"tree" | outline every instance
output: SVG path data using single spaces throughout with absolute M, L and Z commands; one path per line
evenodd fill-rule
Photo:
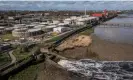
M 21 53 L 28 52 L 29 51 L 27 46 L 25 45 L 20 45 L 17 49 L 18 52 Z
M 36 48 L 33 48 L 32 54 L 37 55 L 35 54 L 40 54 L 41 52 L 39 47 L 34 47 Z

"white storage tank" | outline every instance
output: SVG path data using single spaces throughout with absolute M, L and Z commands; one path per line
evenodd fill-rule
M 16 24 L 15 26 L 14 24 L 14 29 L 23 28 L 25 28 L 26 24 Z
M 64 20 L 64 23 L 69 24 L 73 23 L 72 22 L 72 19 L 70 18 L 68 18 Z
M 60 33 L 68 31 L 69 28 L 67 27 L 55 27 L 57 28 L 53 28 L 53 32 Z
M 26 36 L 27 30 L 27 28 L 23 28 L 19 29 L 15 29 L 12 31 L 12 35 L 15 37 L 26 37 L 27 35 Z
M 54 30 L 52 29 L 58 26 L 55 25 L 49 25 L 51 26 L 47 26 L 41 29 L 45 32 L 49 32 Z
M 5 30 L 5 28 L 4 27 L 0 27 L 0 34 L 2 34 Z
M 42 34 L 42 32 L 41 28 L 33 28 L 35 29 L 30 29 L 26 32 L 28 32 L 27 35 L 30 36 L 36 36 Z
M 33 28 L 41 28 L 41 29 L 46 26 L 44 25 L 37 25 Z
M 55 25 L 60 23 L 61 22 L 57 20 L 53 20 L 53 23 L 51 24 L 55 24 Z
M 26 25 L 26 29 L 27 28 L 29 29 L 34 28 L 35 25 Z

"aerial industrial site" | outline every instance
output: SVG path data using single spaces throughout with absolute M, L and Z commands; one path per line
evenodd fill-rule
M 0 1 L 0 62 L 0 80 L 133 80 L 133 19 L 133 7 L 128 6 L 133 4 L 133 1 L 88 1 L 29 1 Z M 80 7 L 79 5 L 84 5 Z

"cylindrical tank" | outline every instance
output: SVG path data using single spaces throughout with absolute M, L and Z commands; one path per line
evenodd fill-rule
M 24 28 L 20 29 L 16 29 L 12 31 L 12 35 L 15 37 L 26 37 L 27 35 L 26 36 L 27 32 L 27 28 Z

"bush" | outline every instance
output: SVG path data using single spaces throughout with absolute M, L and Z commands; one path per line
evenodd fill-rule
M 80 33 L 82 35 L 89 35 L 94 32 L 94 28 L 90 28 L 92 29 L 88 29 Z
M 34 49 L 33 47 L 33 51 L 31 53 L 35 55 L 38 54 L 42 53 L 41 52 L 39 47 L 35 47 Z
M 21 46 L 17 47 L 17 51 L 20 53 L 28 52 L 29 51 L 27 46 L 25 45 L 19 45 Z

